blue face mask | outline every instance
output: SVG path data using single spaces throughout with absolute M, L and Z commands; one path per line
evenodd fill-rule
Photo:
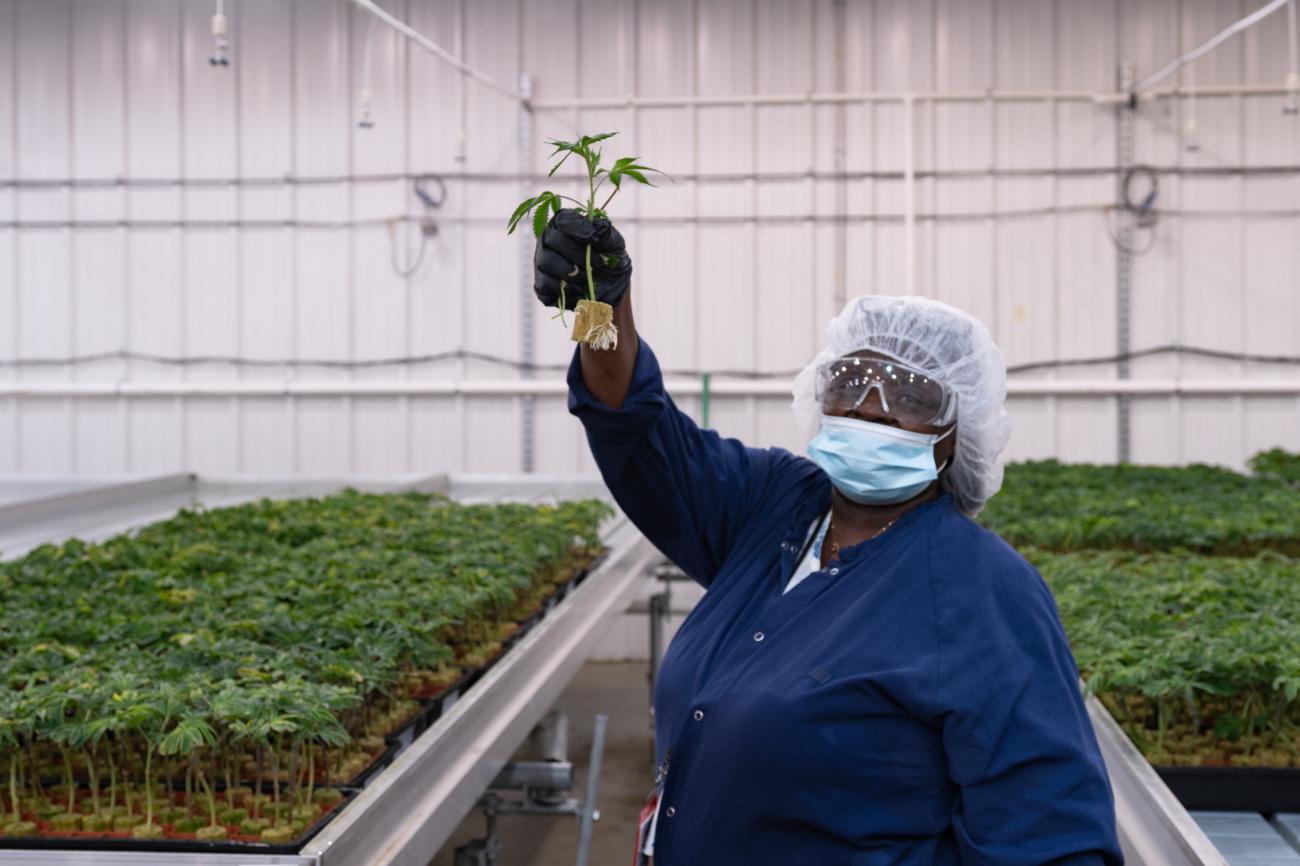
M 951 433 L 955 426 L 941 434 L 924 434 L 876 423 L 845 417 L 823 415 L 821 430 L 809 443 L 808 452 L 812 460 L 827 473 L 835 487 L 849 499 L 860 504 L 895 504 L 916 496 L 937 479 L 939 468 L 935 465 L 933 449 L 935 444 Z

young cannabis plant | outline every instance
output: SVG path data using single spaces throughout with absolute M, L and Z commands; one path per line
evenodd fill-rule
M 601 167 L 602 150 L 593 146 L 618 134 L 612 132 L 582 137 L 577 141 L 569 142 L 554 139 L 547 142 L 555 148 L 550 158 L 560 157 L 550 170 L 548 177 L 553 176 L 570 157 L 577 155 L 587 168 L 588 194 L 586 201 L 548 191 L 523 201 L 512 214 L 508 226 L 508 234 L 512 234 L 523 218 L 531 212 L 534 236 L 541 237 L 551 217 L 563 207 L 562 201 L 573 202 L 589 220 L 607 216 L 606 209 L 628 179 L 646 186 L 654 186 L 645 174 L 659 171 L 638 162 L 639 156 L 618 158 L 610 168 Z M 587 297 L 577 303 L 572 338 L 601 351 L 617 347 L 617 329 L 612 321 L 613 307 L 597 300 L 592 267 L 592 249 L 589 243 L 586 250 Z M 566 304 L 565 297 L 566 283 L 562 281 L 558 316 L 562 319 Z M 613 187 L 603 202 L 597 203 L 606 183 Z M 610 256 L 609 266 L 618 261 Z

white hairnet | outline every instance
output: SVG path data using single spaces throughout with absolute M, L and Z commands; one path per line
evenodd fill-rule
M 941 482 L 961 511 L 973 517 L 1000 487 L 1004 473 L 999 456 L 1009 439 L 1009 421 L 1005 412 L 1006 370 L 1004 357 L 985 326 L 970 315 L 950 305 L 929 298 L 868 295 L 853 299 L 828 326 L 829 345 L 808 364 L 794 380 L 793 411 L 811 441 L 820 428 L 821 408 L 815 395 L 816 371 L 820 365 L 863 349 L 878 352 L 926 372 L 951 386 L 957 394 L 956 446 L 952 464 L 942 473 Z

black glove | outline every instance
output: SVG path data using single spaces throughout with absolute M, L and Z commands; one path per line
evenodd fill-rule
M 576 209 L 562 209 L 553 216 L 535 247 L 535 293 L 544 305 L 558 307 L 560 303 L 560 283 L 564 281 L 564 306 L 572 311 L 578 301 L 589 298 L 586 268 L 586 249 L 590 243 L 592 269 L 596 299 L 615 307 L 621 302 L 629 286 L 632 268 L 623 237 L 605 217 L 599 217 L 593 222 Z

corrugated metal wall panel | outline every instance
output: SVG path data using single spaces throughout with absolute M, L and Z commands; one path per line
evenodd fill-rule
M 0 176 L 8 178 L 273 178 L 472 171 L 479 180 L 449 180 L 443 219 L 414 275 L 394 273 L 419 253 L 419 227 L 383 221 L 424 211 L 405 181 L 0 189 L 3 220 L 372 220 L 352 227 L 0 228 L 0 358 L 30 358 L 128 350 L 169 355 L 355 360 L 467 350 L 517 358 L 527 329 L 539 364 L 565 365 L 572 349 L 561 323 L 527 306 L 519 269 L 530 241 L 501 234 L 502 216 L 530 186 L 518 181 L 520 112 L 513 103 L 454 72 L 342 0 L 230 0 L 232 66 L 208 67 L 210 0 L 0 0 Z M 611 152 L 635 152 L 684 180 L 623 194 L 618 205 L 636 262 L 639 323 L 668 369 L 797 369 L 820 345 L 825 321 L 848 296 L 918 289 L 962 306 L 991 325 L 1012 363 L 1111 354 L 1116 349 L 1115 263 L 1105 215 L 1084 208 L 1114 201 L 1113 174 L 991 176 L 984 170 L 1087 169 L 1115 164 L 1115 110 L 1104 105 L 1047 101 L 915 103 L 910 137 L 917 211 L 914 282 L 907 273 L 906 185 L 895 176 L 768 181 L 691 179 L 697 172 L 902 172 L 906 164 L 903 104 L 606 108 L 534 113 L 532 168 L 548 165 L 543 138 L 618 128 Z M 1145 72 L 1247 11 L 1246 1 L 1168 0 L 1139 4 L 1012 0 L 819 0 L 801 5 L 765 0 L 545 0 L 388 0 L 391 10 L 511 88 L 529 71 L 540 99 L 849 91 L 1112 90 L 1120 58 Z M 109 397 L 0 399 L 0 472 L 54 474 L 194 470 L 219 476 L 521 469 L 522 403 L 511 397 Z M 1296 218 L 1242 215 L 1240 211 L 1296 208 L 1300 175 L 1164 177 L 1161 205 L 1221 213 L 1162 219 L 1153 249 L 1134 260 L 1133 347 L 1180 343 L 1239 351 L 1295 353 L 1300 316 Z M 1145 106 L 1135 124 L 1138 161 L 1200 167 L 1294 163 L 1300 151 L 1300 123 L 1281 114 L 1281 97 L 1203 96 Z M 1293 397 L 1159 397 L 1133 400 L 1133 454 L 1139 461 L 1240 463 L 1253 449 L 1300 440 L 1300 408 Z M 0 369 L 0 382 L 512 379 L 511 369 L 471 359 L 354 370 L 296 366 L 166 365 L 110 360 L 76 366 Z M 1107 398 L 1014 398 L 1011 455 L 1114 460 L 1116 404 Z M 1184 83 L 1279 83 L 1285 71 L 1285 33 L 1277 21 L 1251 30 L 1196 64 Z M 784 398 L 713 398 L 711 422 L 754 443 L 802 447 Z M 591 460 L 561 398 L 536 399 L 534 467 L 547 472 L 592 471 Z M 1134 361 L 1135 377 L 1293 376 L 1294 368 L 1161 355 Z M 1061 381 L 1115 375 L 1105 364 L 1024 375 Z M 358 129 L 360 87 L 373 91 L 374 129 Z M 1198 151 L 1188 151 L 1187 117 L 1196 116 Z M 1053 212 L 996 218 L 978 215 L 1029 208 Z M 556 189 L 580 192 L 568 169 Z

